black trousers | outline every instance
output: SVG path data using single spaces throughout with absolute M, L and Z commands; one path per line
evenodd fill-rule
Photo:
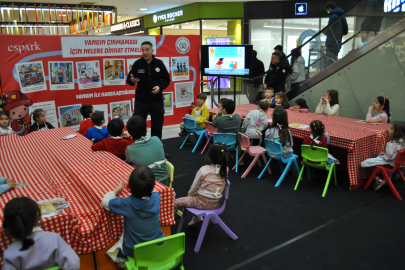
M 164 111 L 163 102 L 147 102 L 135 101 L 135 107 L 133 116 L 134 115 L 138 115 L 145 119 L 145 122 L 149 113 L 151 117 L 151 136 L 156 136 L 160 139 L 162 139 L 162 129 L 164 121 Z

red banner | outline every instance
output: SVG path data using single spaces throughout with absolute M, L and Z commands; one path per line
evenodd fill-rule
M 10 35 L 0 45 L 2 53 L 0 57 L 0 77 L 2 92 L 3 109 L 10 114 L 10 124 L 17 133 L 26 134 L 29 128 L 29 113 L 38 108 L 43 108 L 46 112 L 47 121 L 57 127 L 69 127 L 78 130 L 82 117 L 79 110 L 82 105 L 89 104 L 93 105 L 96 110 L 104 111 L 106 122 L 114 118 L 120 118 L 126 123 L 134 109 L 135 94 L 136 86 L 129 86 L 126 82 L 126 77 L 134 62 L 142 57 L 141 48 L 141 43 L 145 41 L 152 42 L 154 49 L 154 55 L 164 63 L 170 75 L 171 82 L 169 87 L 163 91 L 164 98 L 165 116 L 164 125 L 179 124 L 199 92 L 200 79 L 199 60 L 200 36 L 36 36 Z

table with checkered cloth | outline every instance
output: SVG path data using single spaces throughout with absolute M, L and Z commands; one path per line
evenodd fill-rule
M 66 210 L 64 214 L 41 219 L 40 224 L 43 230 L 59 233 L 66 242 L 79 254 L 88 253 L 103 249 L 115 239 L 119 238 L 123 230 L 123 216 L 112 214 L 101 207 L 101 201 L 104 195 L 118 186 L 120 179 L 126 179 L 125 175 L 133 172 L 134 168 L 112 154 L 104 151 L 92 152 L 91 147 L 92 143 L 83 136 L 69 128 L 60 128 L 43 131 L 37 131 L 25 136 L 12 135 L 0 136 L 0 176 L 11 178 L 18 182 L 29 183 L 24 187 L 13 189 L 0 196 L 0 221 L 3 221 L 3 212 L 5 204 L 12 198 L 20 196 L 27 196 L 37 201 L 59 197 L 64 198 L 70 205 Z M 175 224 L 173 217 L 173 206 L 175 195 L 173 189 L 156 182 L 154 190 L 160 192 L 160 215 L 161 227 Z M 0 240 L 1 255 L 11 242 L 3 233 Z M 124 189 L 119 196 L 126 197 L 131 194 L 129 189 Z M 74 138 L 67 140 L 60 139 L 71 134 L 78 134 Z
M 389 124 L 372 125 L 358 122 L 360 120 L 344 117 L 334 116 L 330 116 L 312 113 L 303 113 L 295 111 L 287 110 L 289 124 L 296 123 L 308 125 L 314 120 L 320 120 L 325 124 L 325 128 L 331 138 L 330 145 L 349 150 L 347 158 L 348 173 L 351 185 L 358 185 L 358 179 L 369 177 L 367 170 L 361 167 L 360 163 L 366 159 L 374 157 L 378 154 L 385 150 L 385 145 L 389 139 L 388 132 Z M 239 114 L 243 120 L 251 110 L 257 110 L 257 105 L 251 104 L 237 105 L 234 114 Z M 310 128 L 302 129 L 294 127 L 290 127 L 293 136 L 302 139 L 310 134 Z M 272 119 L 272 114 L 275 109 L 269 109 L 267 118 Z M 210 114 L 213 115 L 217 113 L 218 109 L 210 109 Z

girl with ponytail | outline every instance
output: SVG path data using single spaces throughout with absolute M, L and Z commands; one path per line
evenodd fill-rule
M 188 193 L 188 196 L 176 199 L 174 203 L 174 213 L 175 215 L 180 207 L 188 207 L 205 210 L 216 209 L 219 205 L 221 197 L 222 199 L 228 174 L 228 168 L 227 166 L 228 162 L 226 144 L 218 143 L 214 143 L 210 147 L 207 153 L 206 158 L 209 164 L 200 168 L 196 175 L 193 183 Z M 194 216 L 192 220 L 188 225 L 193 226 L 203 221 L 203 217 L 198 217 Z
M 80 269 L 80 260 L 76 253 L 71 248 L 57 233 L 49 232 L 44 232 L 38 225 L 41 216 L 41 212 L 37 203 L 32 199 L 25 197 L 19 197 L 11 200 L 4 206 L 4 215 L 3 228 L 7 236 L 17 239 L 3 253 L 4 262 L 3 269 L 45 269 L 58 266 L 62 269 Z
M 273 111 L 272 118 L 272 124 L 270 128 L 266 132 L 266 138 L 277 142 L 281 143 L 283 150 L 283 158 L 288 158 L 292 156 L 293 152 L 292 145 L 293 147 L 293 141 L 291 132 L 289 129 L 288 116 L 286 111 L 282 108 L 277 108 Z
M 390 115 L 391 117 L 389 106 L 389 101 L 387 97 L 383 93 L 382 96 L 378 96 L 375 101 L 373 105 L 369 107 L 368 113 L 366 118 L 366 122 L 369 123 L 390 123 Z M 378 112 L 377 116 L 372 117 L 371 114 L 373 110 L 377 110 Z

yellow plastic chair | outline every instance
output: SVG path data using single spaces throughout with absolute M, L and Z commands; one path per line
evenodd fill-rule
M 172 184 L 174 176 L 174 166 L 168 161 L 166 161 L 167 169 L 168 167 L 169 177 L 170 182 L 169 184 L 169 188 L 172 188 Z
M 125 264 L 127 270 L 160 270 L 173 269 L 180 265 L 180 269 L 184 270 L 183 261 L 183 255 L 185 252 L 185 233 L 179 233 L 174 235 L 158 239 L 135 245 L 134 248 L 134 258 L 128 257 L 127 256 L 128 260 Z M 156 245 L 162 242 L 166 242 L 162 245 Z

